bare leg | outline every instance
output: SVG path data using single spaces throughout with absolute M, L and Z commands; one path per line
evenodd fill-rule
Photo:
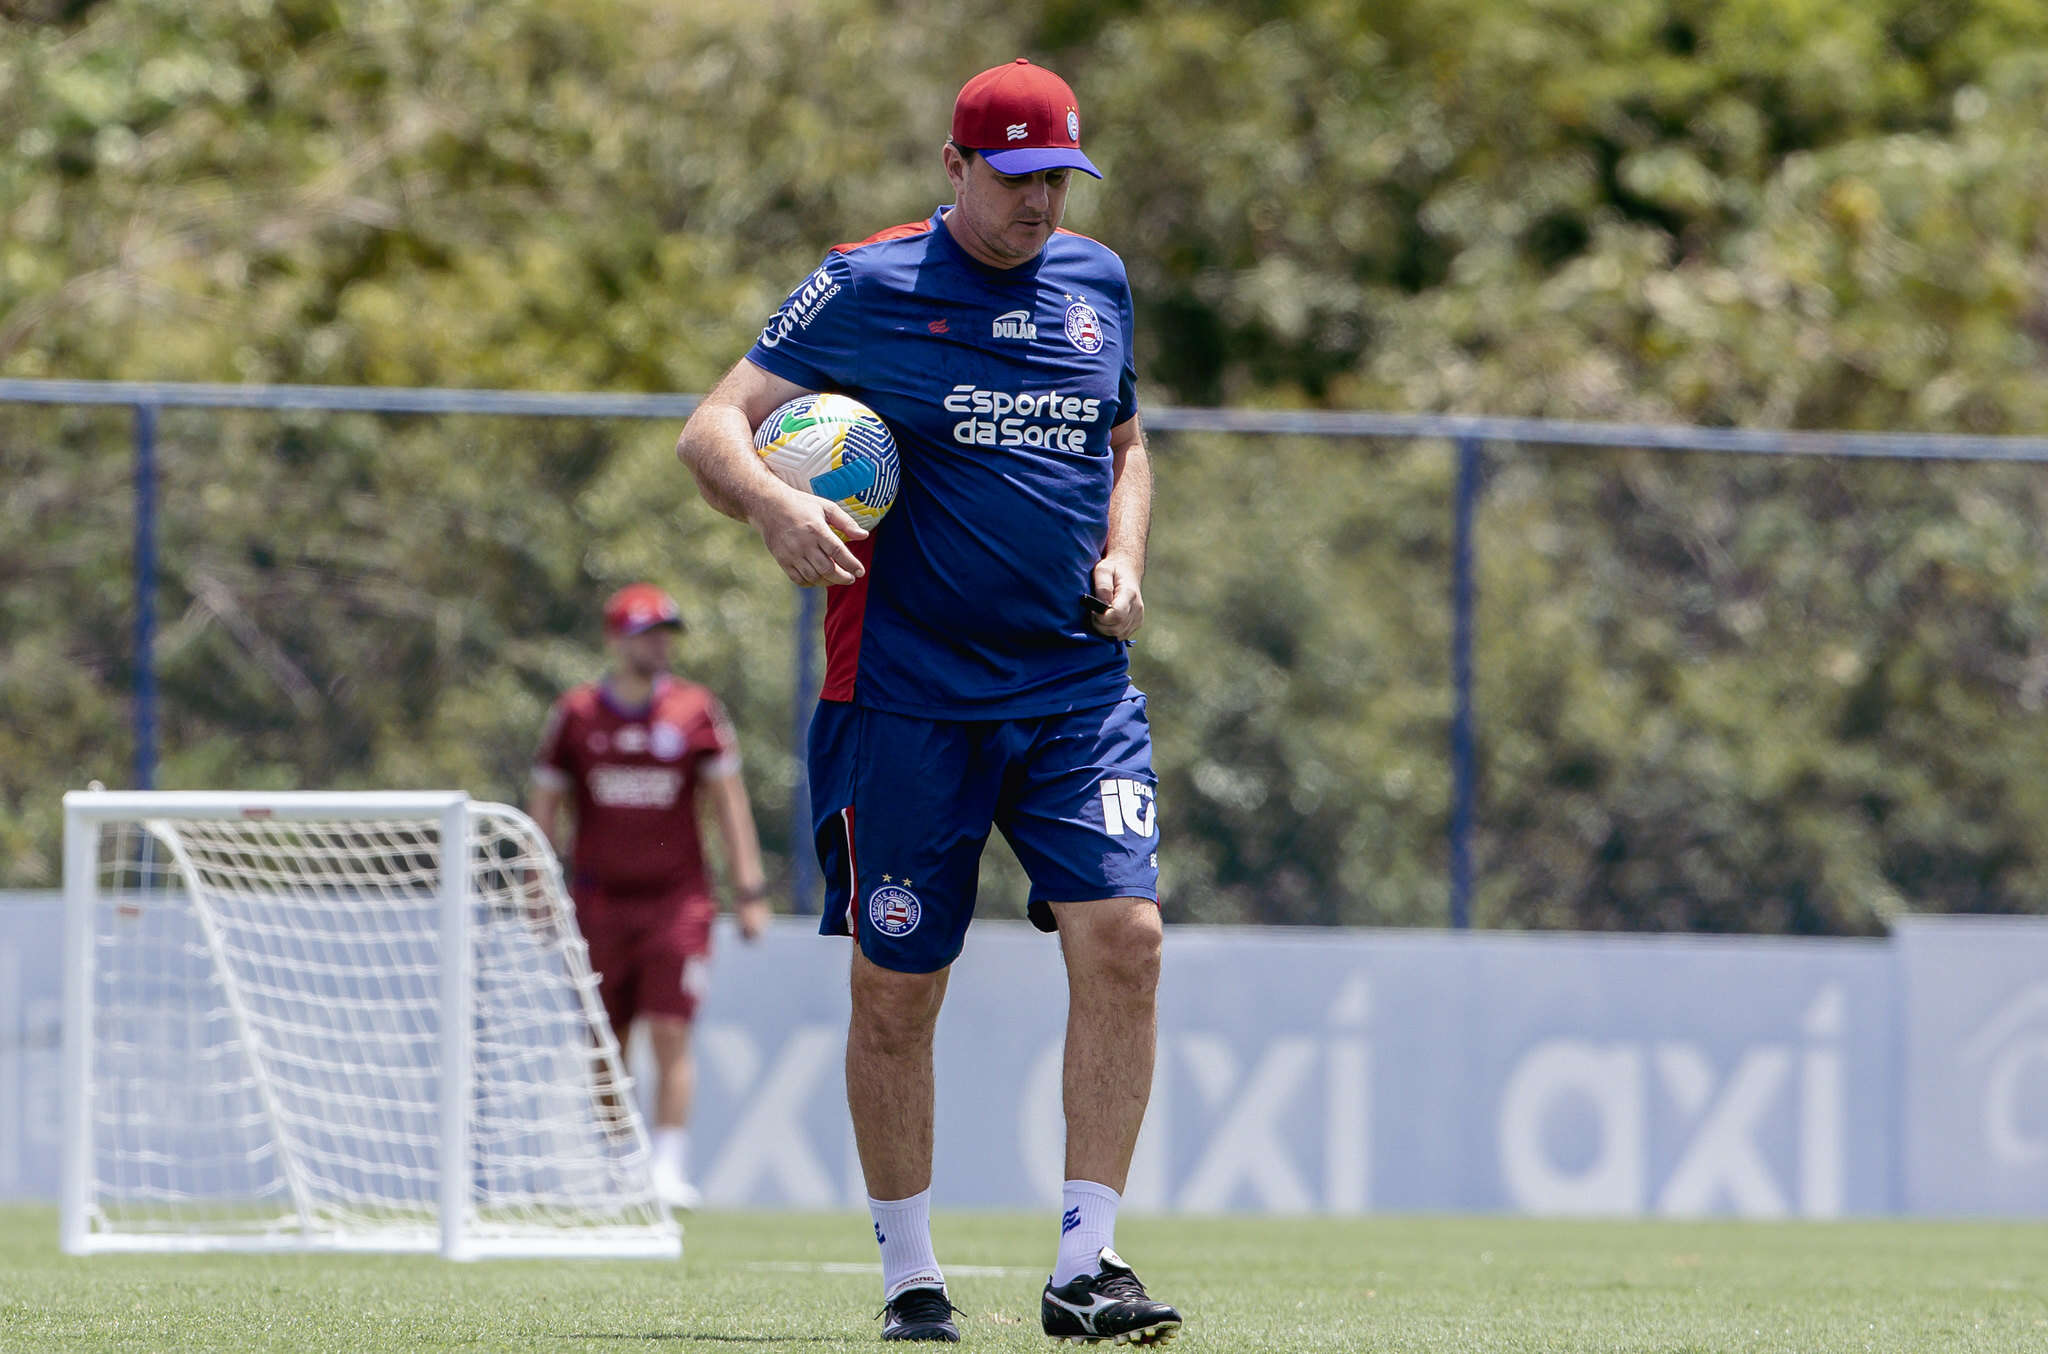
M 598 1119 L 610 1138 L 621 1143 L 629 1142 L 635 1135 L 635 1124 L 627 1106 L 627 1101 L 614 1077 L 613 1065 L 600 1055 L 606 1038 L 604 1032 L 594 1026 L 590 1031 L 592 1050 L 591 1066 L 592 1088 Z M 628 1064 L 628 1032 L 621 1030 L 615 1036 L 618 1040 L 617 1065 L 621 1073 Z
M 1053 904 L 1068 974 L 1070 997 L 1063 1070 L 1067 1179 L 1097 1182 L 1121 1193 L 1124 1187 L 1151 1090 L 1156 1041 L 1156 998 L 1163 928 L 1157 906 L 1149 900 L 1125 898 L 1094 902 Z
M 682 1127 L 687 1124 L 694 1094 L 694 1063 L 691 1046 L 692 1022 L 671 1016 L 644 1016 L 642 1025 L 649 1038 L 657 1069 L 657 1087 L 654 1118 L 655 1126 L 661 1128 Z
M 848 1102 L 868 1193 L 879 1200 L 902 1200 L 928 1189 L 932 1171 L 934 1094 L 932 1047 L 937 1017 L 946 991 L 948 969 L 929 974 L 901 974 L 880 967 L 865 958 L 856 944 L 852 956 L 851 1017 L 845 1058 Z

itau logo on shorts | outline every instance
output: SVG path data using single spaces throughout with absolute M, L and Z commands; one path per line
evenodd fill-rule
M 1098 784 L 1105 831 L 1110 836 L 1134 835 L 1143 838 L 1152 837 L 1156 824 L 1156 789 L 1146 782 L 1128 778 L 1107 778 Z
M 876 930 L 887 936 L 900 937 L 908 934 L 916 928 L 921 918 L 921 903 L 908 889 L 892 885 L 885 885 L 871 893 L 868 903 L 868 914 L 871 923 Z

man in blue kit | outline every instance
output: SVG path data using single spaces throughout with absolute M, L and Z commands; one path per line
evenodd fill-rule
M 798 585 L 831 587 L 825 623 L 827 671 L 808 749 L 817 840 L 828 883 L 824 931 L 855 936 L 846 1074 L 849 1104 L 884 1266 L 884 1340 L 958 1340 L 929 1228 L 935 1022 L 974 907 L 980 856 L 992 826 L 1001 829 L 1032 879 L 1029 912 L 1041 929 L 1058 931 L 1070 988 L 1063 1085 L 1067 1137 L 1060 1242 L 1040 1310 L 1048 1336 L 1153 1345 L 1179 1332 L 1180 1314 L 1150 1297 L 1113 1248 L 1114 1220 L 1152 1083 L 1161 940 L 1153 772 L 1144 698 L 1128 681 L 1126 643 L 1140 625 L 1152 478 L 1136 404 L 1131 294 L 1121 261 L 1105 246 L 1058 228 L 1074 171 L 1101 176 L 1080 149 L 1081 121 L 1073 92 L 1056 74 L 1022 60 L 978 74 L 961 89 L 941 159 L 956 197 L 927 219 L 831 249 L 687 422 L 677 448 L 711 506 L 755 527 L 776 561 Z M 778 404 L 808 391 L 840 391 L 871 405 L 892 428 L 903 458 L 903 485 L 891 514 L 869 538 L 837 504 L 782 485 L 752 452 L 751 433 Z

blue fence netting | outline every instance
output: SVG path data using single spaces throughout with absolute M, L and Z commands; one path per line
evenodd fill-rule
M 1787 457 L 1863 458 L 1935 462 L 2048 463 L 2048 438 L 1865 432 L 1827 432 L 1339 411 L 1156 407 L 1144 411 L 1150 431 L 1354 439 L 1442 440 L 1456 458 L 1450 566 L 1452 719 L 1450 725 L 1449 922 L 1455 929 L 1470 926 L 1478 757 L 1473 720 L 1476 508 L 1484 492 L 1487 448 L 1512 445 L 1629 449 Z M 157 702 L 154 665 L 157 579 L 157 420 L 161 410 L 179 408 L 552 418 L 684 420 L 700 401 L 695 395 L 57 380 L 0 379 L 0 403 L 125 408 L 133 410 L 133 718 L 135 786 L 153 788 L 157 762 Z M 817 597 L 800 593 L 793 641 L 795 746 L 800 746 L 816 684 Z M 792 886 L 799 905 L 807 907 L 817 884 L 810 852 L 794 848 Z M 809 837 L 805 787 L 799 782 L 792 806 L 792 844 Z

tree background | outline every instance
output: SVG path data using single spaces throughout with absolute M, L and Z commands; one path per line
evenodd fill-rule
M 1121 252 L 1139 298 L 1141 383 L 1150 403 L 1378 409 L 1778 427 L 2037 433 L 2048 425 L 2048 10 L 2017 0 L 1395 0 L 1053 0 L 1040 6 L 828 0 L 234 0 L 12 0 L 0 5 L 0 375 L 648 391 L 706 390 L 828 244 L 928 214 L 946 191 L 936 158 L 954 91 L 974 71 L 1025 53 L 1075 85 L 1104 182 L 1076 189 L 1066 222 Z M 1492 451 L 1479 532 L 1480 923 L 1513 926 L 1871 933 L 1901 910 L 2039 911 L 2048 895 L 2048 470 L 1526 449 Z M 678 591 L 693 624 L 680 663 L 728 698 L 750 747 L 749 784 L 776 869 L 787 872 L 793 599 L 748 532 L 702 507 L 658 424 L 166 411 L 162 420 L 162 786 L 458 786 L 515 800 L 547 700 L 597 669 L 595 607 L 620 582 L 648 576 Z M 1435 925 L 1445 914 L 1451 457 L 1443 445 L 1155 435 L 1159 494 L 1137 679 L 1154 696 L 1170 910 L 1197 920 Z M 0 406 L 0 887 L 55 884 L 62 789 L 129 775 L 129 421 L 121 412 Z M 985 875 L 984 912 L 1022 912 L 1016 867 L 998 852 Z

